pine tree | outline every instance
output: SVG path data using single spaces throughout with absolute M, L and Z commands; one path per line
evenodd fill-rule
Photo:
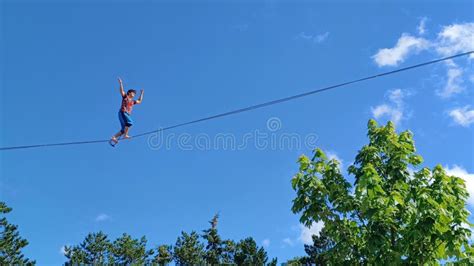
M 205 250 L 204 259 L 207 264 L 214 265 L 220 264 L 222 259 L 223 251 L 223 243 L 218 233 L 217 228 L 218 220 L 219 216 L 217 213 L 209 223 L 211 224 L 211 228 L 204 230 L 204 234 L 202 236 L 207 242 Z
M 265 265 L 268 259 L 267 254 L 263 247 L 259 248 L 253 238 L 250 237 L 240 241 L 237 245 L 234 259 L 234 263 L 238 265 Z
M 64 264 L 68 266 L 71 265 L 75 265 L 90 264 L 90 263 L 87 258 L 87 253 L 80 247 L 82 246 L 66 246 L 64 249 L 64 254 L 68 260 L 68 261 Z
M 79 246 L 71 247 L 65 246 L 65 255 L 69 260 L 66 264 L 70 265 L 85 264 L 103 264 L 107 262 L 108 256 L 108 252 L 110 248 L 111 243 L 108 239 L 107 235 L 102 232 L 96 233 L 89 233 L 84 240 Z
M 125 233 L 123 235 L 114 241 L 111 248 L 111 252 L 114 260 L 113 263 L 123 265 L 142 265 L 148 263 L 149 256 L 153 255 L 154 251 L 146 249 L 146 245 L 147 241 L 145 235 L 140 239 L 135 239 Z
M 270 262 L 269 264 L 268 262 L 268 266 L 277 266 L 278 261 L 277 258 L 273 258 Z
M 22 238 L 21 237 L 18 230 L 18 226 L 10 224 L 7 220 L 5 216 L 0 219 L 0 265 L 34 265 L 36 261 L 32 261 L 24 256 L 21 250 L 29 244 L 27 240 Z M 2 216 L 12 211 L 12 209 L 7 206 L 5 202 L 0 202 L 0 212 Z
M 154 259 L 152 264 L 156 264 L 160 266 L 164 266 L 170 263 L 173 259 L 172 251 L 172 247 L 169 245 L 160 245 L 157 249 L 157 254 Z
M 185 233 L 187 232 L 182 232 L 182 235 L 178 238 L 174 247 L 173 257 L 177 265 L 199 265 L 205 263 L 203 258 L 205 253 L 204 249 L 204 245 L 199 241 L 199 235 L 194 231 L 189 234 Z
M 223 248 L 221 264 L 230 264 L 234 263 L 235 257 L 236 247 L 236 243 L 232 240 L 225 240 L 223 243 Z
M 310 264 L 314 264 L 323 266 L 328 264 L 327 252 L 334 247 L 334 242 L 327 234 L 327 230 L 324 226 L 318 235 L 312 235 L 313 244 L 309 245 L 305 244 L 304 247 L 305 251 L 308 255 L 307 262 L 308 260 Z

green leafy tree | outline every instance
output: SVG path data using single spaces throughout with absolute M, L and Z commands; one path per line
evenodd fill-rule
M 111 243 L 108 239 L 107 235 L 102 232 L 96 233 L 89 233 L 84 240 L 79 246 L 75 246 L 71 247 L 67 246 L 65 248 L 65 255 L 68 259 L 67 265 L 88 264 L 106 264 L 108 257 L 108 252 L 110 248 Z
M 18 227 L 9 223 L 5 217 L 0 218 L 0 265 L 34 265 L 36 261 L 32 261 L 26 258 L 22 253 L 22 249 L 28 245 L 28 240 L 21 238 L 21 237 L 18 231 Z M 4 216 L 13 210 L 7 206 L 5 202 L 0 202 L 0 214 Z
M 145 235 L 140 239 L 134 239 L 129 235 L 124 233 L 124 234 L 113 242 L 110 252 L 111 252 L 113 256 L 110 259 L 109 263 L 124 265 L 142 265 L 149 262 L 148 261 L 149 256 L 153 255 L 154 251 L 146 249 L 146 245 L 147 241 Z
M 172 251 L 172 247 L 169 245 L 160 245 L 157 249 L 157 254 L 154 259 L 152 264 L 156 264 L 161 266 L 168 265 L 173 259 Z
M 351 184 L 342 176 L 338 160 L 329 160 L 319 148 L 311 159 L 305 156 L 299 158 L 300 171 L 292 178 L 292 186 L 297 194 L 293 202 L 292 212 L 301 214 L 300 222 L 309 227 L 313 222 L 324 221 L 327 235 L 334 243 L 324 252 L 329 264 L 334 265 L 348 264 L 355 265 L 437 265 L 443 260 L 474 262 L 472 255 L 473 247 L 468 244 L 471 233 L 467 227 L 469 213 L 466 208 L 466 200 L 468 196 L 464 182 L 461 178 L 447 175 L 440 165 L 433 168 L 420 168 L 422 157 L 416 153 L 412 134 L 408 131 L 397 134 L 391 121 L 385 126 L 378 126 L 374 120 L 370 120 L 368 124 L 369 143 L 360 150 L 353 165 L 347 171 L 355 178 L 353 194 Z
M 194 231 L 189 234 L 185 232 L 182 232 L 182 235 L 178 238 L 174 247 L 174 251 L 173 253 L 174 259 L 177 265 L 196 265 L 203 264 L 204 260 L 203 258 L 205 253 L 204 249 L 204 245 L 199 241 L 199 235 Z
M 216 265 L 221 263 L 222 257 L 224 251 L 223 246 L 223 242 L 220 237 L 217 230 L 218 219 L 219 217 L 217 213 L 209 223 L 211 224 L 211 228 L 204 230 L 202 237 L 206 240 L 207 244 L 205 248 L 204 260 L 208 264 L 212 265 Z
M 234 257 L 234 263 L 238 265 L 265 265 L 268 259 L 267 254 L 263 247 L 259 248 L 253 238 L 250 237 L 240 241 L 236 246 L 236 249 Z

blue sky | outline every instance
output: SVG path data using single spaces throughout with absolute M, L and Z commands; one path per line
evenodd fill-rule
M 93 1 L 2 1 L 1 117 L 0 146 L 8 146 L 107 138 L 119 129 L 117 113 L 120 104 L 117 77 L 121 76 L 127 88 L 145 89 L 144 103 L 134 108 L 134 134 L 274 99 L 452 54 L 473 48 L 473 1 L 395 1 L 382 4 L 372 0 L 356 4 L 344 1 L 292 3 L 278 1 L 221 3 L 215 2 Z M 281 262 L 304 253 L 303 244 L 309 233 L 318 231 L 319 224 L 309 230 L 302 227 L 290 209 L 294 194 L 290 185 L 291 176 L 298 171 L 296 159 L 317 145 L 343 161 L 344 168 L 352 162 L 358 149 L 366 143 L 366 123 L 372 116 L 382 123 L 393 118 L 400 130 L 411 129 L 414 133 L 418 151 L 425 159 L 426 167 L 441 164 L 465 179 L 474 196 L 474 115 L 472 58 L 460 58 L 452 62 L 435 65 L 346 87 L 272 107 L 169 131 L 163 137 L 170 139 L 170 147 L 151 147 L 156 139 L 141 138 L 121 143 L 114 149 L 105 144 L 99 144 L 1 152 L 0 157 L 0 197 L 15 209 L 8 218 L 20 227 L 21 234 L 31 242 L 24 252 L 41 265 L 56 265 L 66 261 L 60 251 L 63 245 L 79 243 L 88 232 L 103 230 L 113 239 L 126 231 L 136 237 L 147 235 L 151 247 L 160 244 L 173 244 L 181 231 L 204 230 L 214 213 L 221 212 L 219 230 L 224 238 L 241 239 L 251 235 Z M 303 140 L 316 135 L 316 143 L 281 148 L 257 146 L 253 138 L 241 149 L 219 147 L 204 149 L 196 144 L 198 136 L 213 143 L 223 134 L 230 134 L 239 143 L 246 136 L 257 132 L 277 139 L 291 134 Z M 474 208 L 473 197 L 468 208 Z

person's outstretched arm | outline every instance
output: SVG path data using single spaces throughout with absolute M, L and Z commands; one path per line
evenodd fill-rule
M 142 88 L 141 93 L 138 100 L 137 99 L 136 104 L 140 104 L 142 102 L 144 93 L 144 91 Z
M 123 98 L 124 96 L 125 98 L 125 94 L 126 95 L 123 87 L 123 83 L 121 79 L 119 77 L 118 79 L 120 86 L 120 92 Z

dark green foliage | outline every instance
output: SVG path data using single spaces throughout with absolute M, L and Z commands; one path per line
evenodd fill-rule
M 111 248 L 111 252 L 113 255 L 114 260 L 113 262 L 118 264 L 125 265 L 141 265 L 147 262 L 149 256 L 153 255 L 154 251 L 152 250 L 146 250 L 146 245 L 147 241 L 144 235 L 141 239 L 134 239 L 129 235 L 124 233 L 122 236 L 114 241 Z
M 305 251 L 309 257 L 304 257 L 301 261 L 305 264 L 314 264 L 323 266 L 324 265 L 328 265 L 329 258 L 327 252 L 334 247 L 334 241 L 331 240 L 327 234 L 327 229 L 323 228 L 319 234 L 320 235 L 312 235 L 313 245 L 304 245 Z
M 286 264 L 294 266 L 301 265 L 315 265 L 322 266 L 329 265 L 328 251 L 334 247 L 334 241 L 331 240 L 327 234 L 326 229 L 327 228 L 323 228 L 319 234 L 320 235 L 312 235 L 313 244 L 309 245 L 305 244 L 304 247 L 307 256 L 300 257 L 296 257 L 287 261 Z
M 182 232 L 182 235 L 178 238 L 174 247 L 174 252 L 173 256 L 177 265 L 198 265 L 204 263 L 204 256 L 205 252 L 204 250 L 204 246 L 199 240 L 199 235 L 194 231 L 189 234 L 185 233 L 187 232 Z
M 295 213 L 301 213 L 300 221 L 309 227 L 313 222 L 324 221 L 326 239 L 318 239 L 318 246 L 310 250 L 313 254 L 318 254 L 315 259 L 321 258 L 330 265 L 350 264 L 355 265 L 433 265 L 445 260 L 474 262 L 473 247 L 468 244 L 471 233 L 467 227 L 469 213 L 466 208 L 466 200 L 468 196 L 464 182 L 461 178 L 447 175 L 441 166 L 437 166 L 432 169 L 419 167 L 423 158 L 416 153 L 412 134 L 408 131 L 397 134 L 392 123 L 380 127 L 371 119 L 368 126 L 369 144 L 364 146 L 359 152 L 353 165 L 347 171 L 355 177 L 354 193 L 350 192 L 352 187 L 342 175 L 337 160 L 328 160 L 322 150 L 316 149 L 312 159 L 302 155 L 299 160 L 300 168 L 292 180 L 292 187 L 298 192 L 291 209 Z
M 129 234 L 124 234 L 112 243 L 103 232 L 88 234 L 83 242 L 79 246 L 65 247 L 65 255 L 68 259 L 65 265 L 76 265 L 80 264 L 95 265 L 111 264 L 132 265 L 141 265 L 149 262 L 149 256 L 153 255 L 153 250 L 147 250 L 146 247 L 147 242 L 145 237 L 138 239 L 133 239 Z
M 88 234 L 83 242 L 78 246 L 68 247 L 67 245 L 65 248 L 65 256 L 69 259 L 68 264 L 74 265 L 77 264 L 103 264 L 107 262 L 108 254 L 109 249 L 111 244 L 106 235 L 102 231 L 97 233 L 92 233 Z
M 261 247 L 259 248 L 253 238 L 250 237 L 240 241 L 236 246 L 236 252 L 235 250 L 234 260 L 235 264 L 240 265 L 265 265 L 268 259 L 266 251 Z
M 277 266 L 278 260 L 277 262 L 277 258 L 274 258 L 270 261 L 271 262 L 266 265 L 270 266 Z
M 106 264 L 123 265 L 142 265 L 146 264 L 159 265 L 166 265 L 174 261 L 178 265 L 264 265 L 268 260 L 266 251 L 261 247 L 257 247 L 256 242 L 251 238 L 245 239 L 236 244 L 233 240 L 222 240 L 217 231 L 218 216 L 216 214 L 210 222 L 211 227 L 203 231 L 202 239 L 206 242 L 200 242 L 200 236 L 194 231 L 189 234 L 184 231 L 177 239 L 174 247 L 167 245 L 162 245 L 154 250 L 147 250 L 146 245 L 147 241 L 145 237 L 138 239 L 134 239 L 129 234 L 124 234 L 111 243 L 103 232 L 89 234 L 82 243 L 76 246 L 65 247 L 65 255 L 68 260 L 65 265 L 78 265 L 82 264 L 93 265 L 102 265 Z M 273 259 L 268 265 L 276 266 L 277 260 Z M 149 258 L 155 253 L 156 249 L 156 254 L 153 258 Z
M 163 266 L 169 264 L 173 259 L 172 251 L 172 247 L 168 245 L 160 245 L 157 249 L 157 254 L 154 259 L 153 262 L 153 264 L 158 264 L 156 265 Z
M 205 250 L 204 259 L 207 264 L 214 265 L 221 263 L 221 259 L 224 251 L 223 242 L 217 231 L 218 215 L 217 213 L 209 223 L 211 224 L 211 228 L 203 231 L 202 237 L 207 243 Z
M 224 264 L 230 264 L 234 263 L 234 258 L 236 249 L 236 245 L 234 241 L 232 240 L 225 240 L 223 243 L 223 249 L 222 258 L 221 262 Z
M 0 265 L 34 265 L 36 261 L 32 261 L 24 257 L 22 253 L 22 249 L 28 245 L 28 241 L 20 237 L 17 226 L 10 224 L 4 216 L 12 210 L 4 202 L 0 202 L 0 214 L 2 214 L 2 218 L 0 220 Z

